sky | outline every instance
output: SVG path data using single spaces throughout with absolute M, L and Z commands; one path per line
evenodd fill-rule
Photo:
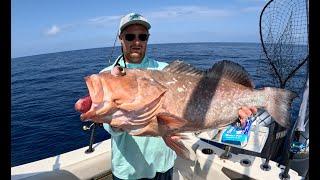
M 260 42 L 259 35 L 259 19 L 260 13 L 267 2 L 266 0 L 152 0 L 138 0 L 134 1 L 126 0 L 119 1 L 103 0 L 86 1 L 82 0 L 11 0 L 11 58 L 64 51 L 105 47 L 112 47 L 114 43 L 119 26 L 120 18 L 125 15 L 131 12 L 136 12 L 142 14 L 151 24 L 149 44 L 172 43 L 205 42 Z M 115 45 L 119 45 L 118 41 Z

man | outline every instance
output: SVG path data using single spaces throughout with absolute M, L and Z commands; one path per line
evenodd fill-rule
M 144 137 L 132 136 L 125 132 L 118 131 L 107 124 L 104 124 L 104 128 L 111 134 L 112 148 L 112 167 L 113 179 L 139 179 L 144 178 L 167 179 L 172 179 L 173 167 L 176 156 L 175 152 L 168 147 L 166 145 L 161 137 Z M 163 62 L 159 62 L 147 57 L 145 54 L 147 46 L 147 41 L 149 37 L 149 29 L 152 27 L 144 17 L 136 13 L 130 13 L 122 18 L 120 22 L 119 33 L 119 38 L 122 48 L 122 54 L 113 65 L 106 68 L 101 71 L 111 70 L 116 64 L 128 68 L 139 68 L 154 69 L 161 70 L 168 64 Z
M 103 126 L 111 135 L 112 147 L 112 167 L 113 179 L 139 179 L 143 178 L 164 179 L 172 179 L 174 162 L 176 158 L 175 152 L 168 147 L 166 145 L 161 137 L 148 137 L 132 136 L 125 132 L 116 129 L 105 123 Z M 102 70 L 101 72 L 108 70 L 114 70 L 115 65 L 128 68 L 141 68 L 161 70 L 169 64 L 163 62 L 159 62 L 146 56 L 147 43 L 149 36 L 149 30 L 151 26 L 147 20 L 139 14 L 135 13 L 130 13 L 123 17 L 120 22 L 119 31 L 119 38 L 122 48 L 122 55 L 119 56 L 114 64 Z M 240 119 L 244 119 L 256 111 L 256 109 L 243 108 L 239 111 Z M 120 71 L 114 71 L 115 75 Z

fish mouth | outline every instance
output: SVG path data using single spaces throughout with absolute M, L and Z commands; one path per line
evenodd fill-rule
M 103 88 L 104 82 L 98 74 L 93 74 L 93 75 L 85 77 L 85 81 L 88 89 L 90 98 L 92 103 L 89 110 L 85 112 L 80 115 L 80 119 L 83 121 L 85 120 L 99 118 L 104 118 L 102 117 L 112 114 L 116 106 L 114 102 L 106 100 L 105 95 L 106 97 L 107 91 L 106 93 L 107 89 Z

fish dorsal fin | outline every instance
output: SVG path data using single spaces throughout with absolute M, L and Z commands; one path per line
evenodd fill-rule
M 180 74 L 196 76 L 201 76 L 205 75 L 205 72 L 197 69 L 191 65 L 183 62 L 184 61 L 179 60 L 175 60 L 165 67 L 163 70 L 164 71 L 172 73 L 176 73 Z
M 249 73 L 244 69 L 244 67 L 239 64 L 232 61 L 227 60 L 223 60 L 214 64 L 212 68 L 207 71 L 206 74 L 209 77 L 221 78 L 223 77 L 224 78 L 243 85 L 249 87 L 254 88 L 254 84 L 253 83 L 251 80 Z

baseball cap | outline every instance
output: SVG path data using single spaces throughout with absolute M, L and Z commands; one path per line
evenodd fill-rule
M 128 26 L 134 24 L 140 24 L 147 28 L 148 30 L 152 27 L 151 26 L 147 20 L 146 18 L 145 18 L 141 15 L 137 13 L 130 13 L 121 18 L 119 28 L 119 35 L 123 29 Z

